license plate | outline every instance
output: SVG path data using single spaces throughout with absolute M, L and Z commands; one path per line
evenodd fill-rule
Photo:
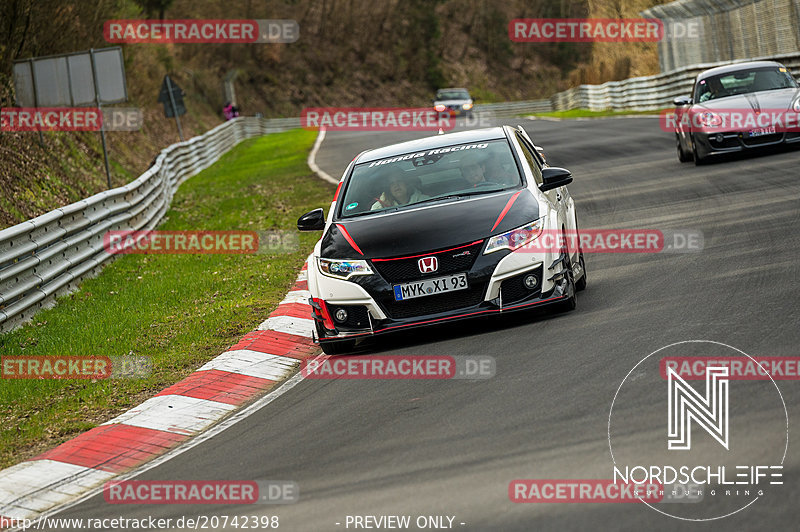
M 448 292 L 467 289 L 468 287 L 466 272 L 449 276 L 429 279 L 408 283 L 393 286 L 394 292 L 395 300 L 398 301 L 427 296 Z
M 769 127 L 767 128 L 762 128 L 754 129 L 749 131 L 749 137 L 755 137 L 764 135 L 773 134 L 777 131 L 775 127 Z

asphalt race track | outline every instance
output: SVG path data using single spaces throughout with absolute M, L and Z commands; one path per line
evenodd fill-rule
M 364 348 L 368 353 L 419 355 L 492 355 L 497 363 L 496 377 L 484 380 L 305 380 L 256 413 L 209 440 L 136 477 L 140 480 L 223 479 L 272 479 L 298 482 L 301 502 L 282 506 L 110 505 L 99 495 L 59 513 L 57 517 L 172 517 L 204 515 L 279 515 L 281 530 L 345 530 L 346 515 L 453 515 L 455 530 L 711 530 L 795 529 L 800 515 L 800 452 L 791 438 L 784 468 L 785 485 L 768 493 L 747 509 L 721 521 L 691 523 L 666 517 L 640 504 L 516 504 L 509 501 L 508 486 L 514 478 L 595 479 L 611 477 L 607 428 L 610 404 L 620 383 L 639 360 L 661 347 L 684 340 L 703 339 L 726 343 L 754 356 L 800 356 L 799 300 L 800 296 L 800 150 L 731 159 L 702 167 L 678 163 L 672 136 L 660 130 L 654 117 L 574 121 L 519 120 L 546 152 L 550 165 L 570 168 L 576 180 L 569 188 L 577 204 L 581 228 L 699 229 L 704 235 L 704 250 L 693 253 L 587 254 L 588 289 L 578 294 L 578 309 L 567 314 L 525 313 L 429 328 L 376 340 Z M 363 149 L 417 137 L 419 133 L 332 133 L 323 144 L 316 162 L 337 179 L 350 160 Z M 748 427 L 731 428 L 754 438 L 780 417 L 771 406 L 754 398 L 748 406 Z M 663 393 L 642 388 L 640 396 L 616 407 L 632 426 L 647 423 L 636 407 L 665 399 Z M 790 434 L 800 428 L 800 381 L 778 382 L 788 410 Z M 624 437 L 633 446 L 641 436 L 635 430 Z

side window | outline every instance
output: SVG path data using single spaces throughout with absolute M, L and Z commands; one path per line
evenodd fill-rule
M 519 144 L 531 170 L 537 186 L 543 183 L 540 164 L 537 157 L 533 152 L 533 148 L 529 146 L 526 140 L 518 133 L 516 133 L 516 137 Z

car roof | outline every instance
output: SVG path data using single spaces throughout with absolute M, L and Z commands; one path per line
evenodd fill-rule
M 752 61 L 748 62 L 743 62 L 717 67 L 704 71 L 698 75 L 698 80 L 707 78 L 711 76 L 716 76 L 721 74 L 725 74 L 749 68 L 778 67 L 782 67 L 785 65 L 772 61 Z
M 464 91 L 468 92 L 469 91 L 465 88 L 459 87 L 453 87 L 449 88 L 441 88 L 437 90 L 437 92 L 444 91 Z
M 367 151 L 361 154 L 354 163 L 358 164 L 423 150 L 435 149 L 452 145 L 501 139 L 507 138 L 502 127 L 493 127 L 491 128 L 476 129 L 440 135 L 436 135 L 395 144 Z

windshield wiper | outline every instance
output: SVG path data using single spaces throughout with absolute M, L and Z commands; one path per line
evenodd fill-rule
M 426 199 L 413 203 L 414 204 L 403 205 L 403 207 L 410 206 L 414 206 L 426 203 L 443 200 L 450 199 L 458 199 L 463 196 L 452 194 L 442 196 L 438 196 Z
M 458 197 L 464 197 L 484 194 L 497 192 L 502 191 L 508 189 L 505 187 L 499 186 L 501 187 L 469 189 L 455 193 Z

